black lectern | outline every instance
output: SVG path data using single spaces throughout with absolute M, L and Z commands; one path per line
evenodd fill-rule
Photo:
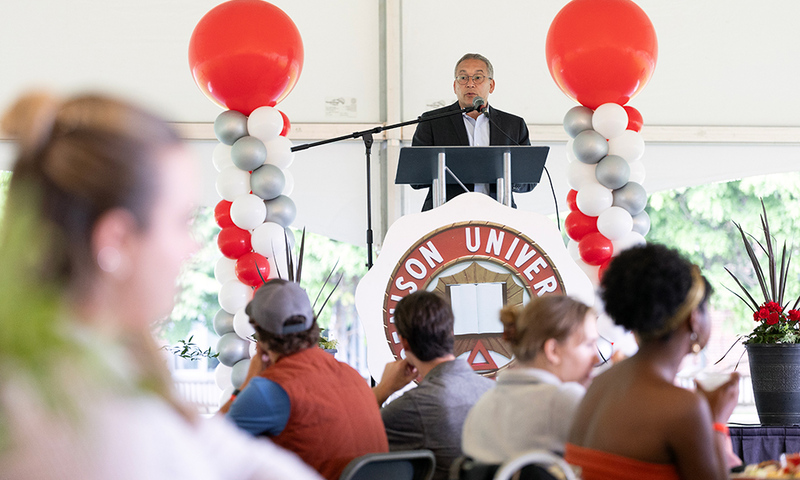
M 511 206 L 511 196 L 512 184 L 539 183 L 549 149 L 547 146 L 487 146 L 483 147 L 463 146 L 440 147 L 434 146 L 418 146 L 401 148 L 395 184 L 432 184 L 434 209 L 446 202 L 446 184 L 467 183 L 476 184 L 497 182 L 497 199 L 505 205 Z M 446 175 L 447 169 L 451 172 L 450 176 Z

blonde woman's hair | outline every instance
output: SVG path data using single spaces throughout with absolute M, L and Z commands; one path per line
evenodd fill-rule
M 517 306 L 509 306 L 502 309 L 500 315 L 504 328 L 504 337 L 511 347 L 512 352 L 520 362 L 532 361 L 543 349 L 545 342 L 551 338 L 561 342 L 582 325 L 591 308 L 584 304 L 567 296 L 549 295 L 532 299 L 524 308 Z

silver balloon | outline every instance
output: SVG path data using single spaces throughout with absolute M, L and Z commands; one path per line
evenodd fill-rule
M 570 109 L 565 116 L 563 121 L 564 129 L 570 137 L 575 138 L 580 133 L 584 131 L 593 129 L 592 122 L 593 111 L 587 107 L 583 106 L 577 106 Z
M 233 145 L 231 151 L 231 159 L 235 166 L 244 171 L 252 171 L 263 165 L 266 159 L 267 151 L 263 142 L 257 138 L 252 136 L 245 136 L 236 141 Z
M 651 221 L 649 216 L 646 211 L 643 211 L 638 214 L 633 216 L 633 224 L 632 231 L 636 232 L 644 236 L 649 232 L 651 225 Z
M 608 154 L 608 141 L 600 134 L 593 130 L 586 130 L 579 133 L 575 138 L 573 144 L 573 151 L 577 159 L 586 164 L 595 164 Z
M 214 123 L 214 131 L 216 136 L 219 141 L 227 145 L 232 145 L 240 138 L 248 135 L 247 126 L 247 117 L 240 112 L 233 110 L 227 110 L 218 115 Z
M 221 336 L 234 331 L 233 322 L 234 316 L 227 312 L 223 309 L 220 309 L 215 316 L 213 320 L 213 326 L 215 331 L 217 335 Z
M 230 375 L 231 381 L 235 389 L 240 389 L 246 378 L 248 372 L 250 360 L 248 359 L 244 359 L 236 363 L 233 367 Z
M 267 208 L 266 222 L 273 222 L 285 227 L 289 227 L 295 220 L 297 211 L 294 203 L 288 196 L 280 195 L 275 198 L 264 202 Z
M 293 251 L 296 244 L 295 234 L 294 233 L 290 228 L 286 228 L 285 230 L 287 239 L 288 239 L 288 246 L 290 251 Z
M 218 360 L 224 365 L 232 367 L 238 362 L 249 357 L 249 341 L 241 338 L 234 332 L 223 334 L 219 339 L 216 346 L 218 354 Z
M 640 184 L 633 182 L 628 182 L 626 185 L 619 189 L 613 191 L 613 201 L 612 205 L 621 207 L 628 211 L 632 216 L 637 215 L 643 211 L 647 203 L 647 194 L 645 190 Z
M 252 172 L 250 179 L 251 191 L 256 195 L 265 200 L 271 200 L 281 194 L 285 186 L 285 182 L 286 178 L 282 170 L 277 166 L 270 164 L 265 164 Z
M 621 157 L 614 155 L 608 155 L 598 162 L 595 172 L 596 178 L 598 182 L 607 188 L 614 190 L 622 187 L 629 181 L 630 175 L 630 167 L 627 161 Z

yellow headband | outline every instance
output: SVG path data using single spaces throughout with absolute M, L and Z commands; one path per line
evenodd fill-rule
M 650 340 L 659 338 L 677 329 L 680 325 L 692 311 L 700 305 L 705 295 L 705 282 L 699 269 L 696 265 L 692 265 L 691 273 L 692 277 L 692 284 L 684 300 L 675 312 L 665 323 L 663 328 L 652 333 L 640 334 L 641 338 Z

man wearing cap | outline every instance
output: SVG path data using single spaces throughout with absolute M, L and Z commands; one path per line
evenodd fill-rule
M 383 404 L 391 395 L 416 378 L 420 384 L 382 408 L 381 413 L 388 436 L 390 451 L 428 449 L 433 451 L 436 461 L 434 480 L 447 480 L 452 461 L 462 455 L 461 440 L 463 424 L 469 410 L 483 394 L 494 386 L 494 381 L 476 374 L 467 362 L 454 356 L 454 319 L 451 307 L 445 299 L 433 292 L 419 291 L 408 295 L 397 303 L 394 313 L 394 322 L 406 357 L 386 365 L 381 382 L 372 389 L 379 404 Z
M 220 410 L 241 428 L 255 435 L 267 436 L 277 444 L 296 453 L 328 480 L 338 479 L 345 466 L 353 459 L 364 454 L 388 451 L 387 439 L 375 398 L 366 382 L 357 371 L 318 347 L 319 329 L 307 295 L 297 283 L 273 279 L 257 290 L 246 311 L 256 332 L 257 351 L 251 360 L 247 377 L 240 392 Z
M 412 140 L 412 146 L 467 146 L 530 145 L 529 132 L 524 120 L 518 116 L 489 107 L 488 97 L 495 89 L 494 71 L 491 62 L 485 56 L 475 53 L 467 53 L 460 58 L 455 67 L 453 89 L 458 99 L 454 104 L 435 110 L 423 113 L 422 118 L 447 112 L 455 114 L 419 123 Z M 468 190 L 487 194 L 497 199 L 496 184 L 465 184 Z M 446 184 L 446 201 L 466 192 L 457 184 Z M 484 101 L 485 108 L 458 115 L 458 111 L 475 105 L 474 100 L 479 97 Z M 521 193 L 531 191 L 536 184 L 514 184 L 512 190 Z M 433 209 L 432 188 L 426 197 L 422 211 Z M 411 185 L 415 189 L 431 187 L 429 185 Z

